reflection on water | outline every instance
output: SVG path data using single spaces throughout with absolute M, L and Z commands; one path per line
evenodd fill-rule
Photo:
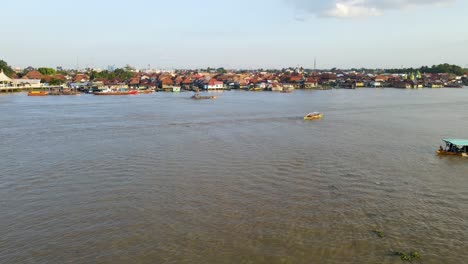
M 421 252 L 423 263 L 465 263 L 468 228 L 468 161 L 460 158 L 435 156 L 434 152 L 444 137 L 467 138 L 468 117 L 465 109 L 468 102 L 467 89 L 408 90 L 386 89 L 299 91 L 290 94 L 235 92 L 220 93 L 218 100 L 196 101 L 187 99 L 188 93 L 99 98 L 95 96 L 30 98 L 22 94 L 0 96 L 0 155 L 0 210 L 0 263 L 400 263 L 399 258 L 388 254 L 392 250 Z M 314 111 L 325 112 L 324 120 L 304 123 L 302 115 Z M 383 231 L 386 238 L 381 239 L 371 232 L 374 228 Z

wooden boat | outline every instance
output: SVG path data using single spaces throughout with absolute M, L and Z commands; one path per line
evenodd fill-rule
M 444 155 L 457 156 L 468 157 L 468 140 L 458 139 L 443 139 L 446 145 L 444 149 L 441 145 L 438 151 L 435 152 L 439 155 Z
M 150 94 L 154 92 L 154 90 L 138 90 L 138 94 Z
M 198 100 L 205 99 L 217 99 L 217 96 L 203 96 L 196 94 L 194 95 L 190 98 Z
M 324 113 L 315 112 L 307 114 L 304 118 L 304 120 L 316 120 L 321 119 L 323 118 L 323 114 Z
M 96 92 L 92 94 L 97 95 L 102 95 L 100 96 L 105 95 L 134 95 L 138 93 L 137 91 L 131 91 L 123 92 L 118 91 L 114 92 Z
M 264 89 L 260 87 L 252 87 L 254 88 L 250 88 L 249 91 L 258 91 L 256 92 L 260 91 L 263 91 Z
M 28 91 L 28 96 L 46 96 L 49 94 L 45 91 L 30 91 L 29 93 Z
M 49 96 L 54 96 L 71 95 L 82 95 L 79 92 L 67 89 L 65 90 L 55 90 L 48 93 Z
M 138 94 L 138 91 L 136 90 L 127 90 L 126 88 L 122 88 L 116 91 L 113 91 L 109 89 L 99 92 L 95 92 L 92 94 L 97 95 L 103 96 L 120 95 L 133 95 Z

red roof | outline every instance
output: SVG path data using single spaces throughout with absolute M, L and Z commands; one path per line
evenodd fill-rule
M 89 77 L 87 75 L 83 74 L 78 74 L 74 77 L 73 81 L 75 82 L 88 81 L 89 79 Z
M 38 71 L 36 70 L 34 70 L 29 72 L 22 78 L 25 79 L 42 79 L 43 75 Z
M 161 80 L 161 83 L 164 85 L 173 85 L 173 82 L 171 78 L 165 78 Z
M 129 80 L 129 84 L 131 85 L 135 85 L 139 84 L 140 81 L 138 77 L 134 77 L 136 78 L 132 78 Z
M 305 82 L 308 83 L 316 83 L 318 82 L 318 78 L 314 77 L 310 77 L 306 78 Z
M 186 77 L 182 82 L 182 84 L 187 84 L 185 85 L 190 84 L 193 82 L 189 79 L 191 78 Z
M 195 79 L 199 79 L 204 78 L 204 76 L 198 73 L 194 74 L 192 77 Z
M 208 82 L 208 85 L 212 86 L 215 85 L 221 85 L 224 83 L 222 82 L 221 82 L 213 78 Z
M 297 82 L 301 80 L 303 78 L 300 76 L 291 76 L 290 78 L 290 82 Z

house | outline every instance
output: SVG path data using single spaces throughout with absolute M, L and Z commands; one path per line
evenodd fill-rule
M 272 83 L 271 91 L 283 91 L 283 87 L 277 82 L 273 82 L 275 83 Z
M 73 82 L 76 83 L 82 83 L 89 82 L 90 79 L 89 76 L 88 76 L 84 74 L 78 74 L 73 78 Z
M 29 71 L 25 76 L 24 74 L 23 79 L 42 79 L 43 77 L 43 76 L 40 72 L 36 70 L 31 70 L 33 71 Z
M 309 77 L 305 79 L 304 86 L 305 89 L 313 89 L 318 87 L 318 78 L 313 77 Z
M 322 73 L 320 76 L 320 81 L 318 81 L 322 84 L 332 84 L 336 83 L 337 79 L 337 75 L 334 73 Z
M 393 87 L 396 88 L 401 88 L 408 89 L 412 88 L 412 87 L 411 83 L 410 83 L 406 81 L 398 80 L 400 81 L 396 81 L 393 83 Z
M 374 81 L 377 82 L 387 82 L 389 80 L 389 76 L 385 75 L 377 75 L 376 77 L 375 75 Z
M 173 80 L 169 77 L 163 77 L 160 81 L 160 87 L 163 89 L 172 89 L 173 84 L 174 86 Z
M 205 89 L 210 90 L 219 90 L 224 89 L 224 83 L 213 78 L 205 85 Z
M 25 87 L 36 88 L 41 87 L 41 79 L 13 79 L 13 86 L 18 87 Z
M 186 77 L 182 80 L 181 85 L 181 87 L 187 90 L 189 90 L 190 89 L 192 84 L 192 80 L 188 77 Z
M 140 79 L 137 77 L 133 78 L 130 78 L 128 82 L 128 86 L 129 85 L 133 87 L 138 87 L 140 83 Z
M 357 88 L 361 88 L 365 87 L 365 85 L 363 81 L 354 81 L 354 83 L 352 85 L 354 89 Z

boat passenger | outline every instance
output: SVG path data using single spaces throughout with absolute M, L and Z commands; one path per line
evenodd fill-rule
M 445 150 L 442 148 L 444 147 L 440 146 L 439 151 L 441 151 L 441 152 Z

